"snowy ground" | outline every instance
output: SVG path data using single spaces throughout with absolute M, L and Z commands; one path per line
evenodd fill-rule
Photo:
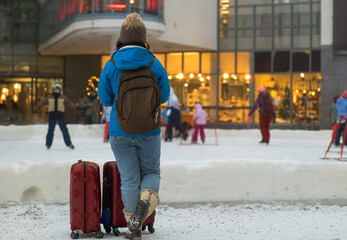
M 180 145 L 178 138 L 170 143 L 162 142 L 162 180 L 160 192 L 161 204 L 157 211 L 157 216 L 155 225 L 156 231 L 153 235 L 144 234 L 143 239 L 246 239 L 345 239 L 347 235 L 347 163 L 321 159 L 330 140 L 331 131 L 271 130 L 271 142 L 269 146 L 259 145 L 260 135 L 259 130 L 218 130 L 218 145 L 214 145 L 215 137 L 213 130 L 207 130 L 207 145 Z M 32 126 L 0 126 L 0 239 L 69 239 L 69 173 L 71 164 L 80 159 L 97 162 L 102 166 L 105 162 L 115 159 L 108 144 L 102 143 L 102 126 L 68 125 L 76 150 L 70 150 L 64 146 L 59 128 L 56 129 L 56 135 L 51 150 L 45 150 L 44 141 L 47 125 L 34 125 Z M 105 238 L 115 238 L 106 234 Z

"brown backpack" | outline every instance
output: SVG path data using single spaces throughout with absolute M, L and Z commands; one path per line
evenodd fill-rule
M 117 121 L 121 129 L 128 134 L 141 134 L 150 132 L 156 130 L 161 124 L 160 108 L 161 100 L 161 91 L 153 73 L 150 69 L 155 58 L 153 56 L 151 63 L 148 67 L 142 67 L 132 70 L 121 70 L 122 74 L 119 80 L 118 91 L 118 96 L 115 102 L 115 106 L 117 114 Z M 115 65 L 114 59 L 109 60 Z

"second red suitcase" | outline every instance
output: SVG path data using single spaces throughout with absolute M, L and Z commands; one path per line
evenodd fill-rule
M 103 169 L 103 209 L 101 222 L 104 226 L 106 232 L 110 233 L 112 228 L 115 236 L 119 236 L 120 232 L 118 229 L 120 227 L 127 227 L 127 223 L 124 216 L 123 211 L 124 207 L 121 196 L 121 183 L 120 174 L 118 170 L 117 163 L 116 161 L 105 162 Z M 147 225 L 149 233 L 153 233 L 155 231 L 153 226 L 155 219 L 155 210 L 146 220 L 143 224 L 142 230 L 145 230 Z
M 96 233 L 96 238 L 102 238 L 103 234 L 100 229 L 101 202 L 100 179 L 99 167 L 96 163 L 79 160 L 78 163 L 72 165 L 70 175 L 70 210 L 71 238 L 77 239 L 81 233 Z

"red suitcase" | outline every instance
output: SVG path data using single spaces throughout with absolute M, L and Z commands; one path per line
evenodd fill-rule
M 112 227 L 115 237 L 120 235 L 119 227 L 127 227 L 127 223 L 124 216 L 123 212 L 124 206 L 121 197 L 121 183 L 120 174 L 118 170 L 117 163 L 116 161 L 111 161 L 105 163 L 103 167 L 103 209 L 101 222 L 104 226 L 106 232 L 110 233 Z M 153 233 L 155 230 L 153 226 L 155 219 L 155 210 L 146 220 L 143 224 L 142 230 L 144 231 L 147 225 L 149 233 Z
M 100 172 L 98 164 L 80 160 L 78 162 L 72 165 L 70 175 L 70 210 L 71 238 L 76 240 L 80 235 L 82 233 L 96 233 L 96 238 L 102 238 L 103 234 L 100 229 L 101 202 L 100 179 Z

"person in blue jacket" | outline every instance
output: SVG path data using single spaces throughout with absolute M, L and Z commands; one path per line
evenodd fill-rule
M 159 203 L 158 190 L 159 192 L 160 178 L 161 128 L 142 134 L 126 134 L 120 127 L 117 121 L 116 111 L 114 102 L 118 95 L 118 88 L 119 80 L 123 70 L 133 70 L 142 67 L 146 67 L 150 65 L 154 55 L 149 51 L 149 47 L 147 43 L 146 27 L 141 18 L 136 12 L 128 15 L 122 24 L 120 34 L 116 44 L 116 50 L 112 55 L 115 65 L 109 60 L 105 65 L 100 77 L 98 88 L 98 94 L 100 102 L 105 106 L 112 106 L 111 116 L 109 126 L 109 131 L 111 148 L 117 161 L 118 166 L 121 178 L 121 186 L 122 198 L 124 205 L 124 215 L 128 223 L 129 230 L 126 235 L 127 238 L 134 237 L 141 237 L 141 226 L 143 222 L 154 210 Z M 150 69 L 153 73 L 158 83 L 162 97 L 162 104 L 168 100 L 170 91 L 169 81 L 165 70 L 158 59 L 155 59 Z
M 339 122 L 341 117 L 339 116 L 344 115 L 344 117 L 347 117 L 347 90 L 342 93 L 341 97 L 337 99 L 336 103 L 337 113 L 337 122 Z M 346 119 L 344 118 L 342 118 L 341 123 L 337 131 L 334 142 L 335 144 L 335 146 L 339 146 L 341 137 L 343 134 L 345 129 L 346 123 Z M 346 134 L 345 145 L 347 145 L 347 136 Z

